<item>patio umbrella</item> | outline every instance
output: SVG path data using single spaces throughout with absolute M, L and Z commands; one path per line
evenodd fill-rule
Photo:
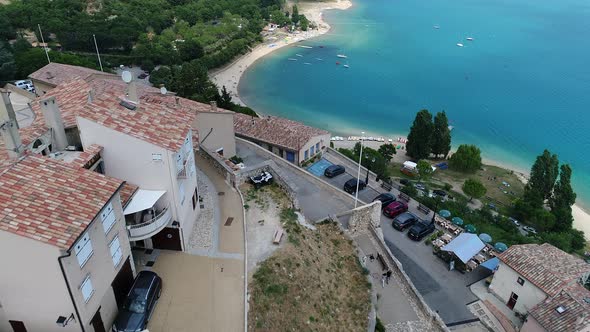
M 481 233 L 479 236 L 480 240 L 486 243 L 490 243 L 492 241 L 492 237 L 489 234 L 485 233 Z
M 496 250 L 501 253 L 508 249 L 508 246 L 504 243 L 500 242 L 496 242 L 494 246 L 495 250 Z
M 464 228 L 467 232 L 472 233 L 476 233 L 477 229 L 473 224 L 469 224 L 464 227 Z
M 464 222 L 461 218 L 457 217 L 453 217 L 452 219 L 452 223 L 458 226 L 462 226 L 464 223 Z
M 451 212 L 447 210 L 440 210 L 439 213 L 440 216 L 444 218 L 449 218 L 451 216 Z

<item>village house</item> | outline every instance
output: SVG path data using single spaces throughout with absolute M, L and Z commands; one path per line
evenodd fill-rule
M 511 309 L 523 315 L 528 314 L 527 319 L 521 331 L 588 331 L 590 322 L 586 319 L 590 311 L 590 291 L 583 287 L 590 274 L 590 264 L 559 249 L 546 243 L 541 245 L 537 244 L 514 245 L 499 256 L 500 264 L 489 287 L 490 291 Z
M 281 157 L 295 164 L 299 165 L 326 150 L 330 140 L 330 132 L 305 125 L 299 122 L 279 117 L 269 116 L 259 118 L 241 114 L 235 114 L 234 118 L 235 126 L 235 135 L 253 142 Z

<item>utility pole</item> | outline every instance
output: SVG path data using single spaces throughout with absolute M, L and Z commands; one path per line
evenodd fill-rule
M 95 46 L 98 59 L 101 72 L 103 72 L 103 67 L 102 65 L 100 56 L 99 51 L 97 44 L 96 38 L 94 33 L 93 36 Z
M 38 24 L 38 27 L 40 34 L 41 39 L 44 46 L 43 47 L 45 51 L 46 56 L 49 64 L 50 63 L 51 63 L 48 53 L 47 46 L 45 43 L 43 35 L 41 29 L 40 24 Z
M 357 179 L 357 183 L 355 195 L 355 204 L 354 208 L 356 209 L 358 201 L 358 194 L 359 188 L 360 176 L 362 157 L 363 143 L 363 139 L 365 132 L 361 132 L 360 145 L 360 150 L 358 166 Z

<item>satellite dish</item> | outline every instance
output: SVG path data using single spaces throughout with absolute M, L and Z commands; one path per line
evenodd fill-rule
M 130 83 L 132 80 L 132 76 L 131 72 L 127 71 L 123 71 L 121 76 L 123 81 L 127 83 Z
M 163 95 L 166 95 L 167 93 L 167 89 L 165 87 L 161 87 L 160 89 L 160 93 Z

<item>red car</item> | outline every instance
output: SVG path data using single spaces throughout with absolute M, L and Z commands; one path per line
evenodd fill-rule
M 402 213 L 407 211 L 408 210 L 408 206 L 405 202 L 399 201 L 395 201 L 387 205 L 383 210 L 383 214 L 389 218 L 393 218 Z

